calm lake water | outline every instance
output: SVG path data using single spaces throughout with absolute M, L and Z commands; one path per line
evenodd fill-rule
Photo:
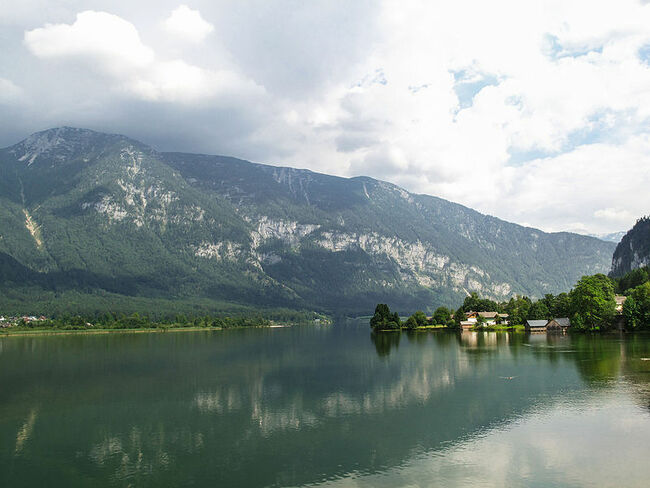
M 650 359 L 650 336 L 576 337 L 496 333 L 450 332 L 387 333 L 373 336 L 365 325 L 247 330 L 0 338 L 0 487 L 154 486 L 290 487 L 539 486 L 650 487 Z

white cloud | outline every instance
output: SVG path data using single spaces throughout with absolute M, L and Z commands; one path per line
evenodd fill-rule
M 511 220 L 530 219 L 538 226 L 555 231 L 580 228 L 580 220 L 585 230 L 594 233 L 610 232 L 614 229 L 625 230 L 631 227 L 638 217 L 647 213 L 648 203 L 647 190 L 650 182 L 650 134 L 628 138 L 623 144 L 611 144 L 597 143 L 584 145 L 564 154 L 534 161 L 524 166 L 508 169 L 500 173 L 508 190 L 507 199 L 503 203 L 496 198 L 486 204 L 487 208 Z
M 508 0 L 488 4 L 461 0 L 444 6 L 420 0 L 384 1 L 380 40 L 358 70 L 358 83 L 349 79 L 347 90 L 337 86 L 338 98 L 323 97 L 339 107 L 316 105 L 321 112 L 335 114 L 326 132 L 313 125 L 307 139 L 320 139 L 327 152 L 315 156 L 302 153 L 306 159 L 328 161 L 322 168 L 350 174 L 369 174 L 400 183 L 413 190 L 432 193 L 517 222 L 528 221 L 549 230 L 559 230 L 582 222 L 585 228 L 603 231 L 624 228 L 634 222 L 634 215 L 649 207 L 647 151 L 639 150 L 650 134 L 650 68 L 638 59 L 638 49 L 650 41 L 650 8 L 629 0 L 615 3 L 584 1 L 551 3 Z M 453 73 L 466 73 L 463 83 L 493 80 L 477 88 L 472 100 L 460 100 L 457 95 L 458 79 Z M 597 211 L 605 207 L 630 209 L 616 220 Z M 310 127 L 310 114 L 307 110 L 296 124 Z M 549 38 L 557 44 L 557 53 L 549 52 Z M 519 159 L 519 166 L 513 166 L 513 154 Z
M 610 221 L 619 222 L 625 224 L 629 223 L 630 220 L 639 217 L 634 215 L 629 211 L 625 209 L 617 208 L 613 208 L 609 207 L 611 208 L 606 208 L 597 210 L 594 214 L 595 217 Z
M 199 11 L 190 9 L 187 5 L 181 5 L 170 13 L 170 15 L 164 22 L 164 26 L 168 32 L 188 41 L 197 43 L 203 41 L 210 33 L 214 31 L 214 26 L 208 22 L 204 20 Z
M 227 70 L 213 71 L 207 70 L 188 64 L 181 60 L 154 63 L 147 74 L 132 81 L 129 88 L 133 93 L 146 100 L 155 101 L 188 102 L 207 101 L 215 97 L 238 96 L 243 95 L 255 97 L 260 97 L 264 95 L 264 90 L 253 82 Z
M 187 103 L 205 102 L 215 97 L 248 95 L 258 97 L 264 94 L 263 88 L 235 72 L 224 70 L 208 70 L 191 64 L 179 59 L 162 60 L 157 57 L 153 49 L 143 44 L 134 25 L 118 16 L 103 12 L 86 11 L 78 14 L 74 24 L 48 24 L 44 27 L 25 32 L 24 41 L 29 50 L 38 57 L 45 59 L 78 61 L 84 66 L 110 76 L 111 83 L 117 82 L 117 87 L 124 92 L 148 101 L 180 102 Z
M 101 62 L 104 68 L 116 73 L 126 69 L 140 68 L 149 66 L 154 61 L 154 54 L 152 50 L 141 42 L 139 35 L 134 25 L 115 15 L 104 12 L 86 11 L 77 14 L 75 22 L 71 24 L 46 24 L 44 27 L 25 32 L 24 41 L 29 50 L 35 55 L 41 58 L 84 58 L 92 62 Z

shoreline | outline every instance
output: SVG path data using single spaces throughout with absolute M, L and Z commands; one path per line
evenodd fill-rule
M 288 324 L 284 325 L 254 326 L 230 327 L 225 328 L 221 327 L 179 327 L 159 328 L 119 329 L 86 329 L 70 330 L 54 329 L 50 330 L 44 329 L 22 330 L 0 330 L 0 338 L 5 337 L 44 335 L 98 335 L 127 333 L 131 334 L 144 333 L 157 333 L 178 332 L 217 331 L 251 329 L 270 329 L 287 328 L 295 326 L 297 324 Z
M 514 332 L 525 331 L 524 326 L 520 325 L 512 326 L 499 326 L 491 328 L 487 327 L 480 329 L 463 329 L 455 327 L 451 327 L 442 325 L 428 325 L 424 326 L 420 326 L 412 329 L 404 328 L 378 329 L 373 330 L 376 332 L 404 332 L 415 331 L 442 330 L 460 332 Z

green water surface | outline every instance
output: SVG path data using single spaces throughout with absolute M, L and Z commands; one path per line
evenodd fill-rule
M 0 487 L 179 487 L 277 487 L 282 486 L 389 487 L 439 486 L 444 487 L 524 486 L 547 487 L 650 487 L 650 336 L 570 336 L 436 331 L 373 334 L 363 325 L 349 325 L 173 333 L 0 337 Z

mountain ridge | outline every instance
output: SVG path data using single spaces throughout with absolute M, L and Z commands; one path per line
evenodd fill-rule
M 625 234 L 616 248 L 613 255 L 610 276 L 616 277 L 620 277 L 633 270 L 646 266 L 650 266 L 650 216 L 646 216 L 638 219 L 634 226 Z
M 367 177 L 343 178 L 301 169 L 255 163 L 232 157 L 159 151 L 126 136 L 66 127 L 42 131 L 0 151 L 0 198 L 4 207 L 0 214 L 0 254 L 5 256 L 6 277 L 30 271 L 78 276 L 71 286 L 92 293 L 102 290 L 138 297 L 199 297 L 221 303 L 234 302 L 251 306 L 277 306 L 363 314 L 378 301 L 389 300 L 405 310 L 452 304 L 471 290 L 500 299 L 517 292 L 533 295 L 567 290 L 583 274 L 607 271 L 614 246 L 594 238 L 568 233 L 550 233 L 510 223 L 438 197 L 408 192 L 396 185 Z M 51 290 L 64 285 L 64 277 L 54 284 L 32 277 L 34 288 Z M 22 289 L 19 283 L 5 278 L 0 287 Z

